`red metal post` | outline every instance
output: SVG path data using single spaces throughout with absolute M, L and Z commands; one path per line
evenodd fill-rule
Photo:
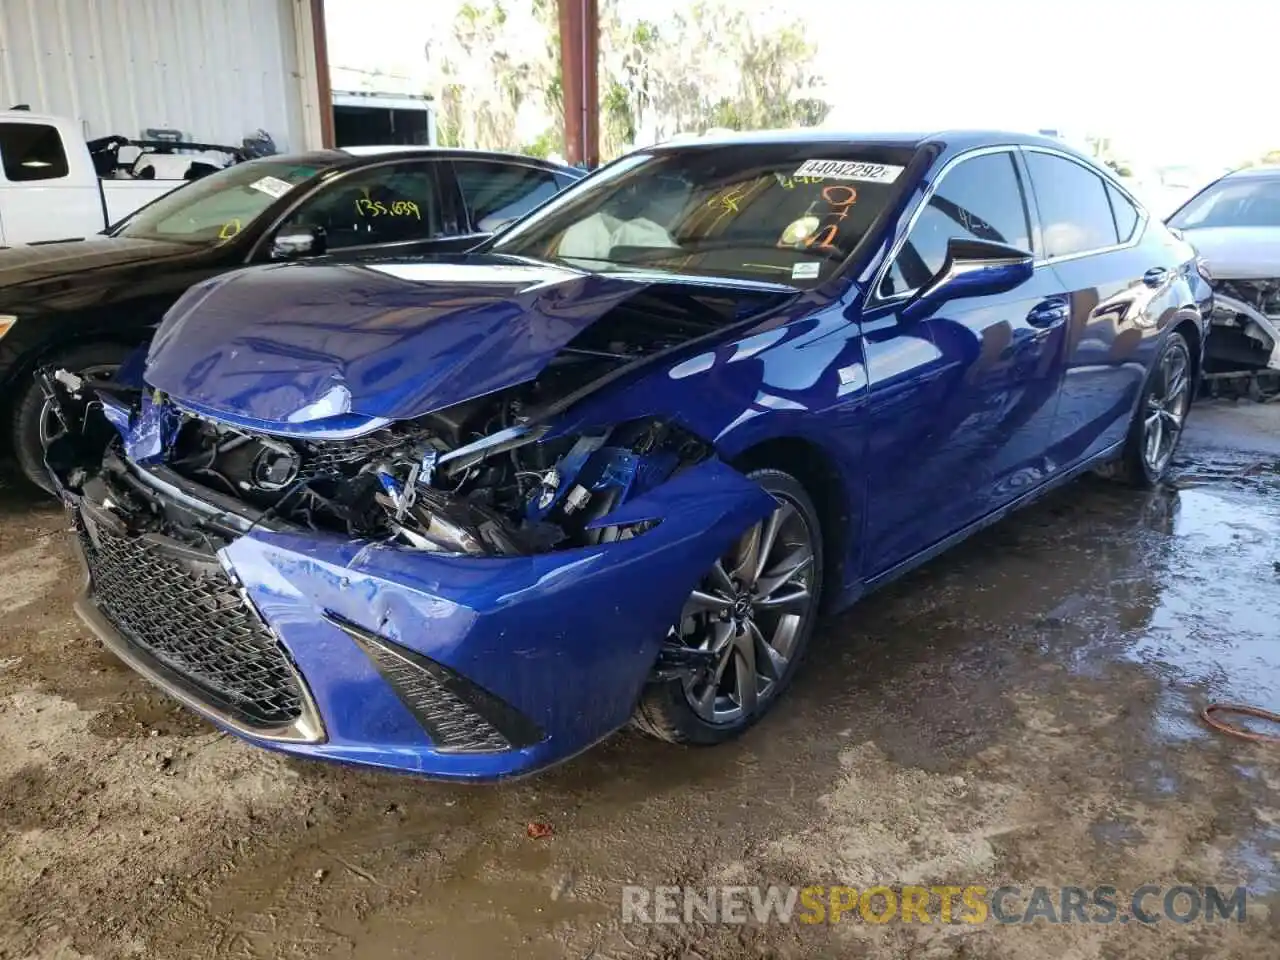
M 599 164 L 599 104 L 598 73 L 599 25 L 597 0 L 559 0 L 558 10 L 559 16 L 566 159 L 572 164 L 584 163 L 591 168 Z
M 310 7 L 316 70 L 316 91 L 320 112 L 322 145 L 327 148 L 332 148 L 335 142 L 334 129 L 333 102 L 327 46 L 327 39 L 323 0 L 309 0 Z

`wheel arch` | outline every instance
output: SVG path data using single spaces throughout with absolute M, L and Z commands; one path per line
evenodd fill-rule
M 834 457 L 818 443 L 811 439 L 797 436 L 776 436 L 758 442 L 738 453 L 730 461 L 732 466 L 743 472 L 766 467 L 782 470 L 794 476 L 806 490 L 818 511 L 826 566 L 826 582 L 831 585 L 824 593 L 823 607 L 830 608 L 843 594 L 849 571 L 852 534 L 862 519 L 859 506 L 850 495 L 848 484 Z
M 1204 337 L 1199 316 L 1184 313 L 1175 318 L 1170 327 L 1171 332 L 1176 332 L 1182 335 L 1188 344 L 1192 362 L 1192 378 L 1191 403 L 1195 400 L 1199 393 L 1200 378 L 1203 364 Z
M 82 339 L 73 340 L 48 338 L 38 342 L 19 352 L 0 374 L 0 439 L 0 454 L 14 453 L 14 421 L 28 385 L 39 367 L 60 354 L 105 345 L 133 350 L 146 343 L 151 331 L 145 329 L 127 328 L 119 330 L 88 330 Z
M 32 374 L 48 358 L 63 352 L 97 344 L 109 344 L 128 348 L 142 345 L 154 332 L 154 328 L 132 329 L 115 331 L 101 330 L 89 331 L 73 340 L 49 339 L 29 347 L 15 356 L 0 375 L 0 389 L 8 389 L 28 375 Z

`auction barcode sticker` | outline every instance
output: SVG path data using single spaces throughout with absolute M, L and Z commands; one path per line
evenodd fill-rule
M 905 168 L 899 166 L 874 163 L 816 159 L 811 159 L 804 162 L 801 167 L 794 172 L 793 177 L 810 177 L 868 182 L 893 183 Z
M 286 181 L 267 175 L 249 185 L 253 189 L 278 199 L 290 191 L 293 187 Z

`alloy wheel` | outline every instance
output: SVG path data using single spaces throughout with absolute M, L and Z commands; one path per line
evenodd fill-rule
M 1177 446 L 1190 400 L 1190 356 L 1184 345 L 1175 339 L 1162 357 L 1154 374 L 1144 413 L 1143 458 L 1153 477 L 1158 477 L 1163 473 Z
M 777 693 L 814 606 L 812 591 L 815 555 L 813 533 L 800 510 L 784 496 L 775 494 L 779 504 L 772 514 L 746 532 L 725 557 L 719 559 L 686 603 L 678 630 L 684 644 L 713 654 L 711 666 L 684 681 L 684 693 L 692 710 L 704 721 L 716 725 L 740 724 L 762 710 Z

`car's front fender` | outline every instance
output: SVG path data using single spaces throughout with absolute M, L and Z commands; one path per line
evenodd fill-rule
M 327 743 L 302 747 L 262 744 L 335 759 L 404 767 L 407 761 L 436 776 L 489 778 L 527 771 L 576 753 L 626 723 L 663 641 L 694 585 L 742 531 L 774 509 L 774 500 L 756 484 L 714 458 L 690 468 L 626 505 L 619 522 L 661 518 L 658 525 L 631 539 L 527 557 L 463 557 L 300 534 L 254 531 L 223 549 L 224 562 L 297 663 L 327 724 Z M 476 754 L 440 752 L 351 637 L 325 617 L 327 613 L 448 667 L 518 711 L 546 734 L 541 743 L 504 753 Z

